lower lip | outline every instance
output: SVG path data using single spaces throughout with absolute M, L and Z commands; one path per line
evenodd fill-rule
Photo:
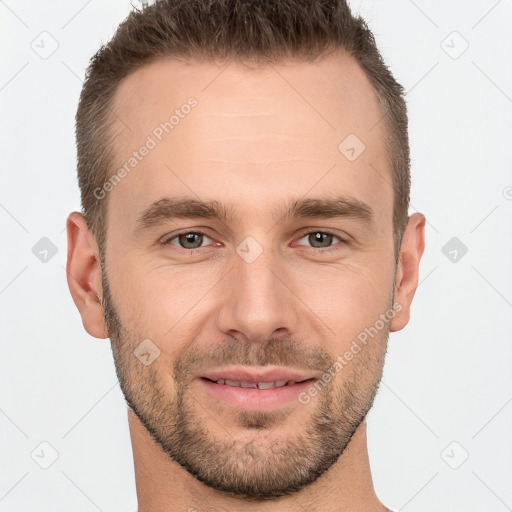
M 311 379 L 291 385 L 266 389 L 245 388 L 220 384 L 211 381 L 203 378 L 198 379 L 202 386 L 214 397 L 226 403 L 240 408 L 254 410 L 263 410 L 274 409 L 279 407 L 294 400 L 298 400 L 298 394 L 306 390 L 314 383 L 315 379 Z

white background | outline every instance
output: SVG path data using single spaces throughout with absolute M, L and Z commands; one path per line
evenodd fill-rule
M 413 183 L 411 212 L 420 210 L 427 216 L 427 249 L 421 265 L 421 282 L 414 302 L 411 322 L 404 331 L 391 335 L 383 383 L 368 419 L 370 460 L 377 494 L 383 503 L 397 511 L 501 512 L 512 509 L 512 353 L 510 328 L 512 308 L 512 174 L 510 155 L 512 127 L 512 0 L 429 2 L 422 0 L 351 1 L 366 18 L 393 73 L 408 92 Z M 131 512 L 136 510 L 133 464 L 124 400 L 117 382 L 108 339 L 101 341 L 87 336 L 69 293 L 65 277 L 66 244 L 64 226 L 68 212 L 79 209 L 74 140 L 74 116 L 87 62 L 130 10 L 130 0 L 105 1 L 95 0 L 50 1 L 0 0 L 2 67 L 0 93 L 2 128 L 0 219 L 2 229 L 0 291 L 2 337 L 0 367 L 0 511 L 86 511 Z M 46 263 L 39 260 L 31 250 L 42 237 L 48 237 L 58 250 Z M 441 249 L 455 236 L 469 249 L 453 263 Z M 31 48 L 37 44 L 51 50 L 52 38 L 59 44 L 55 52 L 44 60 Z M 59 456 L 47 470 L 35 463 L 50 463 L 53 449 Z

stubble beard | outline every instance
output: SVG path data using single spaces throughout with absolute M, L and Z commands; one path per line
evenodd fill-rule
M 198 360 L 197 348 L 181 355 L 174 363 L 174 397 L 167 381 L 168 372 L 158 364 L 158 360 L 146 367 L 134 356 L 134 350 L 145 337 L 125 328 L 114 305 L 105 271 L 103 273 L 103 305 L 106 325 L 110 336 L 117 376 L 126 401 L 155 441 L 167 455 L 202 483 L 215 490 L 250 501 L 260 501 L 290 495 L 312 484 L 334 464 L 344 452 L 352 437 L 372 406 L 381 380 L 389 331 L 388 326 L 367 346 L 323 388 L 309 404 L 296 407 L 311 407 L 307 422 L 293 422 L 293 413 L 278 411 L 235 411 L 226 416 L 227 428 L 207 412 L 190 391 L 190 366 Z M 235 340 L 228 340 L 222 350 L 215 352 L 217 361 L 225 355 L 227 364 L 285 364 L 291 357 L 301 361 L 301 354 L 290 339 L 270 339 L 267 344 L 249 346 Z M 335 360 L 332 356 L 318 349 L 315 361 L 325 369 L 332 367 Z M 234 422 L 237 427 L 235 434 L 228 433 Z M 205 363 L 212 360 L 203 356 Z

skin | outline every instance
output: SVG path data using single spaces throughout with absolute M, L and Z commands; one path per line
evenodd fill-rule
M 391 171 L 385 159 L 385 128 L 373 88 L 355 61 L 345 54 L 331 54 L 314 63 L 296 63 L 249 68 L 238 63 L 187 63 L 166 59 L 142 67 L 124 79 L 115 95 L 114 110 L 124 123 L 116 123 L 116 167 L 121 166 L 155 128 L 192 95 L 199 103 L 108 195 L 107 236 L 102 273 L 99 246 L 80 213 L 74 212 L 68 218 L 68 284 L 88 334 L 98 338 L 111 337 L 117 372 L 127 400 L 140 512 L 177 510 L 218 511 L 387 511 L 374 492 L 368 458 L 365 419 L 380 382 L 389 333 L 404 328 L 409 320 L 410 306 L 418 284 L 418 268 L 424 248 L 424 215 L 410 215 L 396 265 L 393 243 Z M 247 362 L 253 368 L 281 366 L 315 373 L 319 378 L 356 338 L 396 304 L 399 310 L 307 405 L 295 399 L 271 411 L 254 411 L 211 398 L 196 377 L 210 369 Z M 146 229 L 137 229 L 137 220 L 153 202 L 165 197 L 186 197 L 232 205 L 231 219 L 167 219 Z M 275 219 L 273 211 L 301 198 L 330 198 L 340 195 L 368 204 L 374 212 L 370 221 L 353 217 Z M 356 134 L 367 148 L 355 161 L 349 161 L 337 148 L 348 134 Z M 161 351 L 150 365 L 143 365 L 132 351 L 147 338 Z M 236 249 L 250 235 L 263 251 L 249 264 Z M 180 248 L 177 232 L 205 232 L 199 249 Z M 314 241 L 316 232 L 335 234 L 323 244 Z

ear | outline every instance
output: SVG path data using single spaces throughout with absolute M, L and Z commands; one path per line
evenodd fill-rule
M 101 271 L 99 252 L 95 237 L 91 233 L 82 214 L 73 211 L 67 218 L 67 234 L 68 246 L 66 271 L 68 285 L 75 304 L 80 313 L 85 330 L 92 336 L 101 339 L 108 338 L 109 335 L 105 325 L 101 302 L 102 294 Z
M 408 223 L 404 231 L 400 251 L 400 257 L 397 268 L 395 282 L 394 303 L 398 303 L 401 307 L 398 314 L 390 321 L 390 331 L 398 331 L 404 328 L 409 321 L 410 315 L 410 307 L 418 285 L 419 266 L 425 245 L 424 230 L 426 221 L 424 215 L 416 213 L 409 217 Z

